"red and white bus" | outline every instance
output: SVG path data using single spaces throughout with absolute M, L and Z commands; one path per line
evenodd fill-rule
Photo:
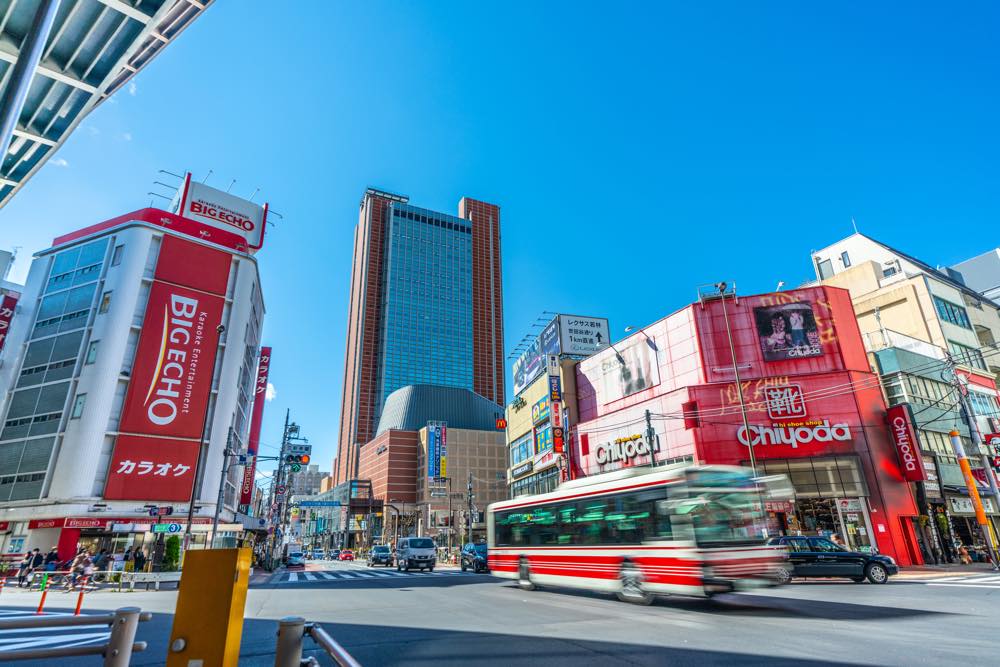
M 754 478 L 750 470 L 731 466 L 695 466 L 685 464 L 660 468 L 627 469 L 563 483 L 555 492 L 496 503 L 488 507 L 489 565 L 493 575 L 517 580 L 522 588 L 529 590 L 540 584 L 581 588 L 615 593 L 623 600 L 647 605 L 658 593 L 700 596 L 773 585 L 780 581 L 787 554 L 782 549 L 765 545 L 764 501 L 790 497 L 790 487 L 784 477 Z

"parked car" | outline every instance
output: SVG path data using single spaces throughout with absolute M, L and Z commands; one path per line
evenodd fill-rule
M 305 558 L 303 552 L 295 551 L 288 554 L 286 561 L 286 569 L 304 569 L 305 565 Z
M 339 549 L 334 549 L 329 553 L 328 558 L 330 560 L 337 560 L 339 559 L 340 551 Z
M 433 571 L 436 563 L 436 552 L 435 545 L 432 539 L 424 537 L 401 538 L 397 543 L 396 556 L 396 565 L 397 571 L 402 570 L 408 571 L 412 568 L 423 570 Z
M 343 550 L 339 552 L 338 559 L 341 561 L 354 561 L 354 555 L 352 551 L 348 550 Z
M 320 560 L 324 559 L 324 551 L 321 549 L 315 549 L 312 551 L 311 558 L 314 560 Z
M 834 577 L 848 578 L 857 583 L 868 581 L 875 584 L 885 584 L 890 576 L 898 573 L 898 566 L 891 557 L 878 554 L 852 551 L 826 538 L 797 536 L 772 537 L 767 543 L 786 547 L 788 554 L 788 562 L 778 574 L 782 583 L 786 583 L 793 578 Z
M 393 556 L 389 547 L 384 545 L 376 545 L 371 548 L 368 555 L 367 562 L 368 566 L 372 566 L 381 564 L 387 567 L 393 566 Z
M 468 543 L 464 545 L 461 554 L 461 569 L 463 572 L 471 569 L 475 572 L 488 572 L 487 551 L 487 545 L 484 543 Z

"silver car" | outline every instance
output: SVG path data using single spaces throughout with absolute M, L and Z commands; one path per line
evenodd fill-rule
M 436 548 L 432 539 L 423 537 L 409 537 L 400 539 L 397 543 L 396 554 L 396 565 L 397 571 L 408 571 L 412 568 L 423 570 L 433 571 L 436 564 Z

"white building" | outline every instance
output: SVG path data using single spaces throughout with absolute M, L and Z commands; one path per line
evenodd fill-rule
M 28 549 L 58 547 L 65 558 L 79 542 L 95 549 L 151 545 L 149 506 L 173 506 L 171 520 L 185 524 L 198 449 L 203 462 L 196 501 L 195 542 L 203 542 L 216 504 L 227 436 L 232 428 L 232 450 L 245 450 L 264 310 L 257 263 L 235 234 L 156 209 L 144 209 L 55 239 L 53 246 L 35 255 L 0 366 L 0 551 L 9 558 Z M 225 485 L 223 521 L 232 520 L 243 470 L 233 465 Z M 208 448 L 200 447 L 202 427 L 208 434 Z M 204 371 L 212 369 L 210 390 Z

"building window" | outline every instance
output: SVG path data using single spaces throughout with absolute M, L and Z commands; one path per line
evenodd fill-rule
M 897 268 L 894 266 L 891 266 L 883 268 L 883 277 L 886 278 L 893 276 L 897 273 Z
M 850 258 L 847 251 L 841 253 L 841 260 L 844 267 L 846 268 L 851 266 Z
M 831 277 L 835 274 L 832 267 L 832 261 L 828 260 L 819 260 L 817 265 L 820 281 Z
M 80 394 L 76 396 L 76 398 L 72 410 L 71 415 L 71 419 L 79 419 L 82 415 L 84 408 L 86 400 L 86 394 Z
M 100 341 L 92 341 L 89 345 L 86 356 L 85 360 L 85 364 L 90 365 L 94 363 L 96 359 L 98 345 Z
M 958 363 L 984 370 L 988 369 L 986 363 L 981 351 L 975 348 L 959 344 L 952 341 L 948 341 L 948 346 L 949 350 L 955 357 L 955 359 Z
M 941 319 L 952 324 L 968 329 L 972 329 L 967 313 L 964 307 L 952 303 L 934 295 L 933 300 L 938 314 Z
M 124 245 L 116 245 L 113 251 L 111 265 L 116 266 L 120 264 L 124 249 Z
M 974 391 L 969 391 L 969 398 L 976 416 L 985 417 L 996 417 L 1000 416 L 1000 410 L 998 410 L 997 400 L 995 396 Z
M 103 293 L 100 304 L 99 309 L 99 313 L 103 314 L 108 312 L 110 306 L 112 291 L 108 291 Z

